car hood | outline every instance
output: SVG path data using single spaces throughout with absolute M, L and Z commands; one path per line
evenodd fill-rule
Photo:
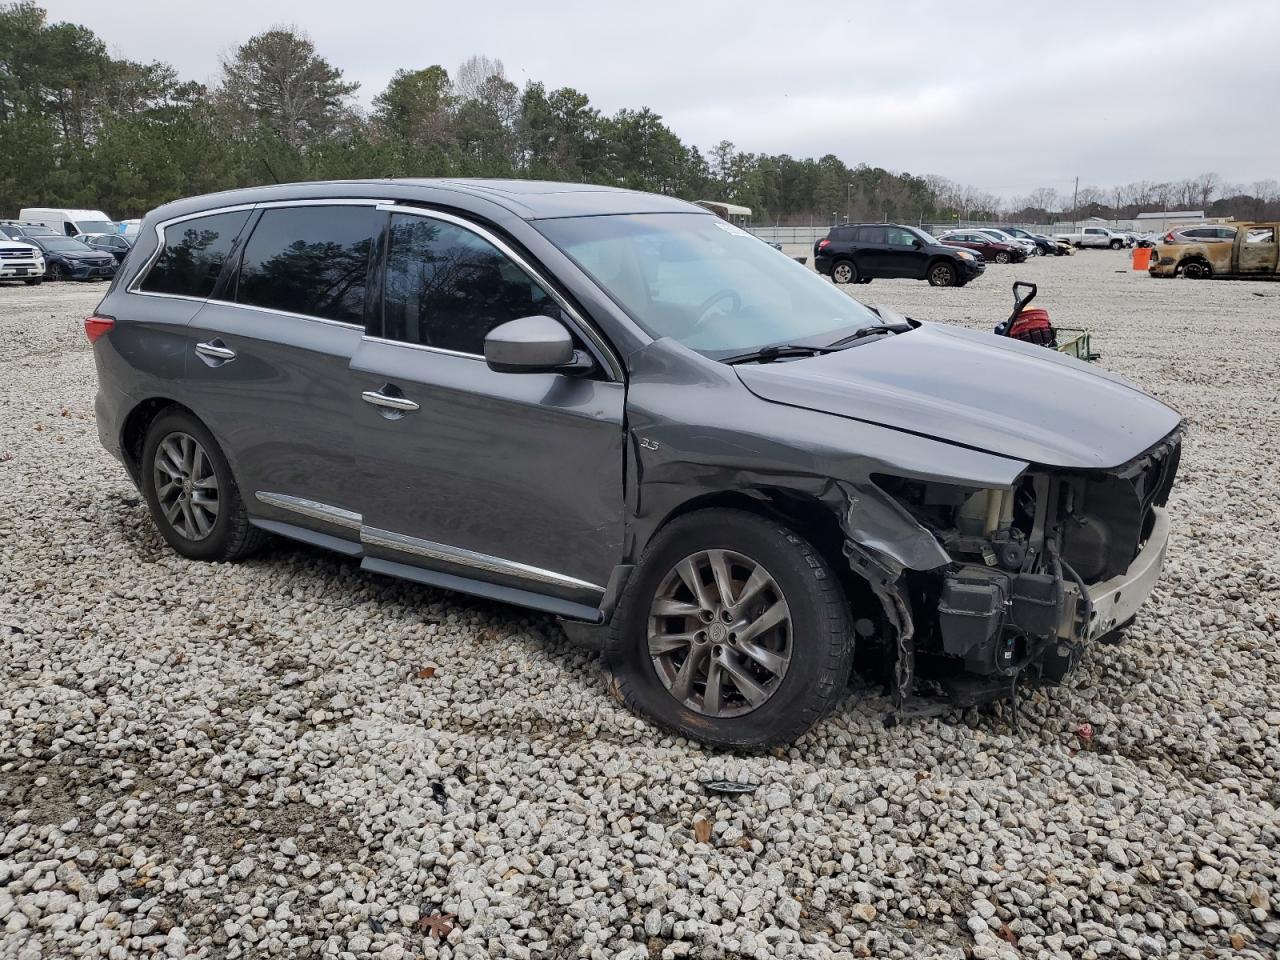
M 928 323 L 907 333 L 879 338 L 843 351 L 792 361 L 734 366 L 744 386 L 761 399 L 867 422 L 1042 465 L 1082 469 L 1108 468 L 1127 462 L 1162 439 L 1180 423 L 1181 415 L 1123 378 L 1039 346 L 951 326 Z

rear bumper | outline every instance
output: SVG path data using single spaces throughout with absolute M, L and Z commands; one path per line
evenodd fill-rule
M 1155 587 L 1163 568 L 1171 527 L 1167 508 L 1153 507 L 1154 523 L 1149 538 L 1128 569 L 1122 574 L 1088 587 L 1088 594 L 1093 606 L 1093 617 L 1085 637 L 1079 636 L 1080 630 L 1074 623 L 1074 616 L 1069 616 L 1060 628 L 1059 636 L 1068 639 L 1091 641 L 1108 633 L 1132 619 Z M 1070 591 L 1074 597 L 1078 591 L 1072 586 Z M 1066 606 L 1072 610 L 1076 604 L 1070 603 Z

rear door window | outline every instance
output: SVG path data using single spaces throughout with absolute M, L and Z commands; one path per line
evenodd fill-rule
M 387 215 L 370 206 L 349 205 L 266 208 L 243 249 L 235 291 L 236 303 L 356 325 L 363 326 L 371 251 Z
M 557 302 L 512 260 L 478 234 L 456 224 L 424 216 L 393 214 L 389 233 L 384 283 L 383 334 L 384 338 L 466 354 L 483 355 L 485 335 L 495 327 L 510 320 L 537 314 L 560 316 Z
M 236 238 L 249 216 L 248 210 L 199 217 L 171 224 L 164 229 L 164 246 L 139 287 L 142 291 L 205 299 L 210 295 Z
M 859 241 L 865 244 L 887 244 L 887 230 L 883 227 L 863 227 L 859 229 Z

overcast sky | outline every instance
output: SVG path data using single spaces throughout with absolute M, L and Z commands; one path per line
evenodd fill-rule
M 1280 126 L 1273 117 L 1280 89 L 1280 0 L 1093 2 L 915 2 L 758 3 L 645 0 L 641 3 L 480 0 L 310 0 L 298 4 L 265 0 L 50 0 L 49 19 L 75 21 L 93 29 L 118 57 L 171 62 L 186 79 L 215 80 L 221 56 L 251 35 L 278 24 L 295 24 L 310 34 L 323 56 L 361 84 L 360 99 L 367 104 L 397 69 L 441 64 L 451 71 L 472 53 L 500 58 L 518 86 L 530 79 L 581 90 L 603 111 L 649 106 L 684 140 L 705 149 L 725 138 L 747 151 L 812 156 L 834 153 L 851 165 L 861 162 L 914 173 L 937 173 L 1009 197 L 1046 185 L 1068 192 L 1077 174 L 1082 185 L 1174 179 L 1214 170 L 1228 183 L 1280 177 Z

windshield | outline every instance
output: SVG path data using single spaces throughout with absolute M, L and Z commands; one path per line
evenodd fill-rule
M 117 230 L 117 225 L 110 221 L 87 220 L 85 221 L 76 221 L 75 225 L 80 233 L 85 234 L 100 234 L 113 233 Z
M 62 238 L 49 239 L 39 238 L 42 246 L 46 249 L 54 251 L 65 252 L 93 252 L 82 242 L 70 238 L 60 239 Z
M 599 216 L 536 221 L 534 225 L 591 276 L 654 338 L 669 337 L 711 357 L 724 358 L 767 345 L 802 342 L 823 346 L 856 329 L 880 322 L 876 315 L 808 269 L 745 232 L 713 216 L 681 214 L 644 214 Z
M 920 228 L 914 228 L 908 228 L 921 237 L 923 241 L 927 244 L 937 245 L 941 242 L 939 238 Z
M 39 226 L 24 226 L 21 228 L 25 235 L 36 237 L 50 236 L 57 237 L 61 235 L 58 232 L 50 228 Z

